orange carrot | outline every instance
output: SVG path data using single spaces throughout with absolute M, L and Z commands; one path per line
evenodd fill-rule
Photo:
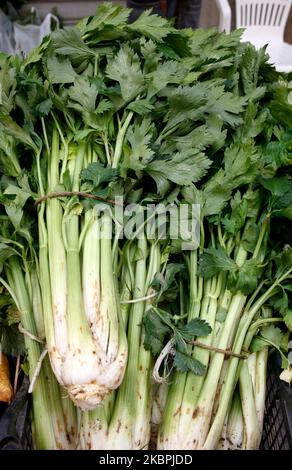
M 10 380 L 9 363 L 7 358 L 4 354 L 0 352 L 0 401 L 10 403 L 11 400 L 13 396 L 13 389 L 11 385 Z

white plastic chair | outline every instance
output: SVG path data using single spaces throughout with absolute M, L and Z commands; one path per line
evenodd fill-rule
M 277 70 L 283 72 L 288 72 L 292 71 L 292 45 L 284 42 L 284 30 L 292 3 L 292 0 L 235 0 L 236 10 L 236 28 L 245 28 L 245 32 L 243 33 L 242 40 L 251 42 L 257 49 L 267 44 L 267 51 L 270 56 L 270 62 L 274 64 Z M 231 28 L 231 8 L 227 0 L 216 0 L 219 10 L 220 15 L 219 26 L 220 31 L 230 32 Z

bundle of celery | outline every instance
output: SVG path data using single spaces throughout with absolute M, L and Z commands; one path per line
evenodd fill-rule
M 77 449 L 147 449 L 151 438 L 151 414 L 158 433 L 156 446 L 161 449 L 228 448 L 255 448 L 259 445 L 263 415 L 267 345 L 286 350 L 291 320 L 287 292 L 291 287 L 291 250 L 273 228 L 273 220 L 283 233 L 291 216 L 291 184 L 288 167 L 291 163 L 289 82 L 269 65 L 264 50 L 258 52 L 249 44 L 240 44 L 240 30 L 226 36 L 213 30 L 178 31 L 167 21 L 146 11 L 133 23 L 128 25 L 129 10 L 108 3 L 100 6 L 95 16 L 83 20 L 76 28 L 54 32 L 24 60 L 0 55 L 1 92 L 0 118 L 1 206 L 1 261 L 4 266 L 2 280 L 17 306 L 24 329 L 31 379 L 41 386 L 42 376 L 35 376 L 42 347 L 29 334 L 44 340 L 54 374 L 78 408 L 79 421 Z M 201 207 L 199 247 L 194 234 L 173 236 L 171 225 L 181 222 L 170 211 L 162 222 L 149 212 L 149 204 L 161 212 L 161 207 L 192 208 L 195 203 Z M 54 415 L 69 413 L 73 436 L 77 430 L 69 400 L 61 402 L 59 393 Z M 36 387 L 34 406 L 39 407 Z M 153 388 L 154 379 L 162 384 Z M 48 364 L 41 365 L 41 374 Z
M 168 390 L 167 398 L 158 437 L 158 447 L 165 449 L 215 449 L 220 441 L 233 442 L 234 437 L 225 438 L 221 435 L 235 411 L 231 407 L 235 387 L 239 381 L 241 406 L 234 402 L 237 420 L 236 439 L 241 439 L 237 446 L 246 449 L 257 449 L 260 443 L 264 409 L 267 356 L 267 345 L 277 347 L 283 355 L 283 366 L 288 368 L 288 361 L 284 353 L 287 349 L 289 334 L 273 324 L 285 322 L 287 327 L 291 329 L 291 311 L 288 305 L 288 293 L 291 288 L 292 252 L 290 247 L 286 247 L 282 253 L 277 253 L 268 245 L 270 218 L 283 208 L 282 203 L 291 198 L 291 187 L 287 193 L 285 186 L 289 181 L 286 176 L 273 179 L 273 194 L 271 198 L 255 184 L 252 190 L 251 182 L 246 192 L 237 191 L 222 215 L 214 217 L 204 224 L 209 233 L 205 233 L 208 248 L 200 247 L 199 263 L 195 251 L 190 254 L 189 265 L 190 298 L 187 310 L 189 320 L 198 317 L 207 321 L 212 328 L 212 333 L 193 345 L 192 355 L 206 366 L 206 373 L 202 376 L 196 376 L 189 372 L 185 374 L 176 373 Z M 278 308 L 283 317 L 272 316 L 269 304 Z M 200 196 L 194 189 L 185 191 L 185 196 L 195 198 Z M 213 183 L 212 177 L 201 191 L 201 197 Z M 271 179 L 267 178 L 264 184 L 271 188 Z M 274 191 L 279 191 L 280 195 L 276 195 Z

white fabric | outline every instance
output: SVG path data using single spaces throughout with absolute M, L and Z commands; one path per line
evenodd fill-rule
M 0 16 L 0 50 L 9 53 L 7 54 L 27 55 L 30 51 L 32 49 L 40 44 L 43 38 L 51 32 L 52 28 L 52 21 L 56 21 L 57 27 L 59 26 L 59 21 L 57 17 L 49 13 L 40 25 L 23 25 L 16 22 L 12 23 L 6 15 L 2 14 Z
M 5 13 L 0 12 L 0 50 L 9 54 L 14 54 L 14 37 L 13 24 L 9 18 L 9 17 L 4 14 Z

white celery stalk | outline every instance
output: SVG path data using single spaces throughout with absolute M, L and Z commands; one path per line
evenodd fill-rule
M 238 392 L 235 392 L 234 396 L 233 396 L 231 409 L 229 413 L 227 426 L 226 435 L 225 449 L 232 450 L 242 450 L 243 434 L 244 428 L 242 412 L 241 403 L 240 398 Z
M 179 448 L 184 445 L 184 438 L 182 438 L 188 428 L 194 425 L 194 421 L 196 418 L 196 406 L 204 382 L 205 376 L 197 376 L 191 373 L 189 373 L 187 377 L 181 411 L 179 430 Z M 210 282 L 206 282 L 206 288 L 205 297 L 207 300 L 207 309 L 204 308 L 204 298 L 202 304 L 202 310 L 200 313 L 200 318 L 208 322 L 212 329 L 212 331 L 208 336 L 198 339 L 204 344 L 208 346 L 212 345 L 213 335 L 213 331 L 215 324 L 217 309 L 217 300 L 221 292 L 222 282 L 222 273 L 218 277 L 214 277 Z M 210 357 L 210 351 L 194 347 L 194 351 L 193 356 L 206 366 L 208 368 Z
M 256 409 L 258 420 L 260 433 L 262 433 L 263 427 L 266 393 L 267 373 L 268 351 L 268 347 L 264 347 L 262 350 L 257 353 L 256 366 L 255 394 L 255 401 Z
M 249 372 L 251 377 L 253 389 L 255 392 L 256 380 L 256 372 L 257 354 L 255 353 L 250 353 L 247 359 L 247 364 Z
M 84 216 L 87 229 L 80 240 L 79 234 L 81 222 L 82 207 L 74 197 L 65 202 L 65 210 L 58 198 L 46 200 L 46 211 L 41 207 L 39 216 L 40 238 L 40 271 L 41 287 L 44 297 L 44 316 L 47 344 L 52 367 L 59 382 L 67 391 L 74 402 L 82 409 L 93 409 L 103 400 L 110 391 L 118 387 L 123 377 L 127 358 L 127 340 L 120 308 L 112 261 L 111 218 L 107 211 L 97 216 L 92 209 Z M 85 144 L 80 144 L 75 154 L 72 153 L 69 163 L 73 191 L 79 191 L 81 170 L 92 155 Z M 59 166 L 59 132 L 54 128 L 48 172 L 49 191 L 54 191 L 60 187 Z
M 261 438 L 256 408 L 254 391 L 253 387 L 252 380 L 246 360 L 242 364 L 239 377 L 239 386 L 243 416 L 244 424 L 244 439 L 243 450 L 257 450 L 259 446 Z
M 115 404 L 116 392 L 111 392 L 95 410 L 90 411 L 80 412 L 79 437 L 79 441 L 78 448 L 83 449 L 88 449 L 103 450 L 107 448 L 108 434 L 108 428 Z M 126 256 L 127 262 L 123 263 L 120 282 L 121 286 L 121 292 L 120 297 L 122 302 L 126 302 L 132 299 L 132 295 L 134 276 L 132 269 L 133 257 L 135 251 L 131 245 L 126 244 L 123 251 L 123 257 Z M 122 303 L 121 308 L 124 324 L 127 325 L 129 311 L 131 307 L 131 303 Z M 90 241 L 88 238 L 88 247 L 90 248 Z M 89 248 L 88 253 L 90 256 L 90 250 Z M 84 283 L 85 276 L 83 280 Z
M 214 417 L 215 416 L 219 405 L 220 399 L 220 395 L 224 382 L 228 368 L 228 359 L 225 358 L 224 362 L 223 363 L 219 379 L 215 397 L 214 402 L 212 413 L 212 417 L 211 421 L 213 421 Z
M 151 403 L 152 375 L 152 363 L 151 352 L 145 350 L 142 323 L 145 310 L 151 305 L 151 298 L 147 301 L 140 301 L 132 304 L 129 314 L 128 325 L 129 356 L 125 376 L 122 384 L 117 392 L 115 404 L 112 417 L 109 424 L 109 429 L 107 445 L 107 449 L 143 449 L 147 448 L 150 440 Z M 154 244 L 148 249 L 147 242 L 144 236 L 137 241 L 137 248 L 139 251 L 139 258 L 136 262 L 135 279 L 133 293 L 134 299 L 138 299 L 147 295 L 155 273 L 159 271 L 160 265 L 160 249 L 158 244 Z
M 258 420 L 260 432 L 262 434 L 264 418 L 265 407 L 266 395 L 267 373 L 267 366 L 269 350 L 268 345 L 261 350 L 262 351 L 257 352 L 256 356 L 255 379 L 255 388 L 254 386 L 255 394 L 255 401 Z M 268 318 L 272 316 L 272 309 L 263 305 L 262 310 L 263 317 Z
M 233 356 L 229 361 L 229 365 L 225 382 L 221 394 L 219 406 L 214 420 L 209 430 L 203 449 L 212 449 L 216 448 L 218 441 L 220 437 L 224 421 L 237 380 L 237 375 L 239 362 L 239 358 Z M 233 352 L 237 354 L 241 353 L 243 347 L 248 349 L 252 336 L 247 333 L 254 317 L 271 296 L 273 296 L 277 288 L 290 274 L 292 269 L 288 269 L 285 273 L 275 280 L 273 284 L 250 306 L 248 310 L 244 312 L 241 319 L 233 346 Z
M 32 409 L 34 445 L 37 449 L 51 450 L 54 449 L 66 449 L 70 448 L 70 443 L 67 437 L 61 405 L 60 398 L 59 387 L 57 391 L 52 386 L 52 382 L 56 382 L 51 370 L 48 360 L 45 358 L 38 376 L 35 382 L 33 392 Z M 23 271 L 16 256 L 9 259 L 9 272 L 7 268 L 7 276 L 11 290 L 14 294 L 14 298 L 21 315 L 21 322 L 25 330 L 37 337 L 38 333 L 35 324 L 32 305 L 32 300 L 29 295 L 24 278 Z M 29 371 L 30 381 L 33 377 L 41 354 L 42 348 L 38 342 L 25 335 L 24 338 L 28 354 L 29 364 Z M 41 316 L 41 311 L 36 314 Z M 33 293 L 34 289 L 30 291 Z
M 169 386 L 167 382 L 163 382 L 165 383 L 159 384 L 155 383 L 153 387 L 152 402 L 152 406 L 151 423 L 156 426 L 160 424 L 162 420 L 167 398 L 167 395 Z
M 208 433 L 218 384 L 224 360 L 224 354 L 216 353 L 212 359 L 202 387 L 199 399 L 198 399 L 196 408 L 197 412 L 193 424 L 192 428 L 185 441 L 185 449 L 201 448 Z M 218 345 L 219 349 L 227 349 L 230 339 L 230 331 L 234 322 L 238 323 L 245 301 L 245 297 L 241 294 L 236 294 L 232 299 L 222 332 Z
M 168 396 L 165 415 L 159 430 L 158 449 L 190 449 L 201 448 L 208 433 L 215 401 L 217 396 L 220 377 L 225 355 L 217 352 L 212 354 L 205 350 L 198 353 L 206 364 L 210 361 L 207 372 L 203 379 L 192 374 L 187 374 L 174 373 L 173 380 Z M 218 298 L 220 305 L 224 304 L 228 309 L 225 320 L 220 329 L 219 337 L 216 341 L 218 348 L 225 350 L 231 345 L 246 299 L 241 293 L 234 295 L 230 300 L 230 293 L 225 295 L 221 289 L 224 285 L 223 278 L 220 278 L 220 282 L 216 283 L 202 302 L 201 309 L 199 304 L 195 316 L 199 315 L 203 318 L 208 318 L 214 328 L 218 306 Z M 191 271 L 193 276 L 191 285 L 190 298 L 196 298 L 199 292 L 198 285 L 199 279 L 196 280 L 196 268 Z M 247 252 L 240 246 L 236 256 L 236 263 L 241 266 L 247 257 Z M 193 266 L 198 265 L 194 255 Z M 212 339 L 208 337 L 203 340 L 208 342 Z M 195 286 L 192 294 L 192 282 Z M 189 381 L 187 391 L 185 385 Z M 184 409 L 183 414 L 181 410 L 182 405 Z M 208 313 L 210 305 L 210 313 Z
M 139 351 L 141 339 L 141 327 L 145 306 L 145 301 L 141 301 L 133 304 L 130 312 L 127 331 L 129 344 L 128 360 L 124 380 L 118 391 L 112 418 L 109 427 L 109 437 L 107 445 L 114 449 L 134 449 L 133 434 L 133 429 L 135 425 L 136 412 L 140 397 L 137 392 L 137 383 L 139 376 Z M 136 263 L 134 288 L 133 293 L 134 298 L 144 297 L 146 293 L 147 257 L 147 243 L 144 237 L 137 241 L 137 248 L 139 251 L 139 258 Z
M 137 405 L 135 424 L 133 431 L 133 440 L 135 449 L 147 449 L 150 441 L 151 431 L 151 411 L 152 405 L 151 401 L 152 391 L 152 377 L 153 361 L 151 351 L 147 351 L 144 347 L 144 331 L 142 327 L 141 331 L 138 372 L 137 391 L 140 400 Z M 160 269 L 161 260 L 159 243 L 156 243 L 151 245 L 149 253 L 149 259 L 146 283 L 147 288 L 146 295 L 151 293 L 150 286 L 153 280 L 154 276 Z M 153 299 L 147 299 L 145 306 L 145 314 L 147 314 L 147 310 L 151 308 Z
M 60 448 L 65 448 L 72 449 L 76 448 L 77 433 L 76 409 L 72 402 L 58 383 L 53 372 L 48 358 L 45 359 L 42 365 L 47 385 L 48 400 L 54 405 L 51 416 L 51 417 L 57 442 Z M 31 293 L 31 300 L 38 338 L 43 338 L 45 328 L 44 327 L 42 303 L 42 299 L 37 271 L 33 268 L 30 274 L 32 288 Z
M 195 414 L 191 429 L 183 443 L 185 449 L 198 449 L 202 448 L 209 430 L 219 380 L 224 360 L 224 354 L 219 353 L 215 353 L 211 361 L 196 405 Z M 237 324 L 238 324 L 246 299 L 243 294 L 239 293 L 234 295 L 231 301 L 218 344 L 218 348 L 225 350 L 229 347 Z M 240 265 L 245 261 L 248 253 L 240 246 L 236 259 L 237 264 Z
M 179 439 L 178 435 L 181 411 L 181 408 L 183 401 L 185 386 L 188 374 L 175 371 L 174 372 L 171 377 L 171 383 L 169 386 L 165 408 L 165 412 L 161 423 L 158 430 L 157 447 L 160 450 L 172 450 L 178 445 Z M 197 276 L 197 270 L 198 254 L 196 249 L 190 253 L 189 275 L 190 273 L 190 302 L 188 316 L 188 320 L 198 317 L 200 313 L 202 297 L 203 297 L 203 279 Z M 207 297 L 204 302 L 209 304 L 209 298 Z

